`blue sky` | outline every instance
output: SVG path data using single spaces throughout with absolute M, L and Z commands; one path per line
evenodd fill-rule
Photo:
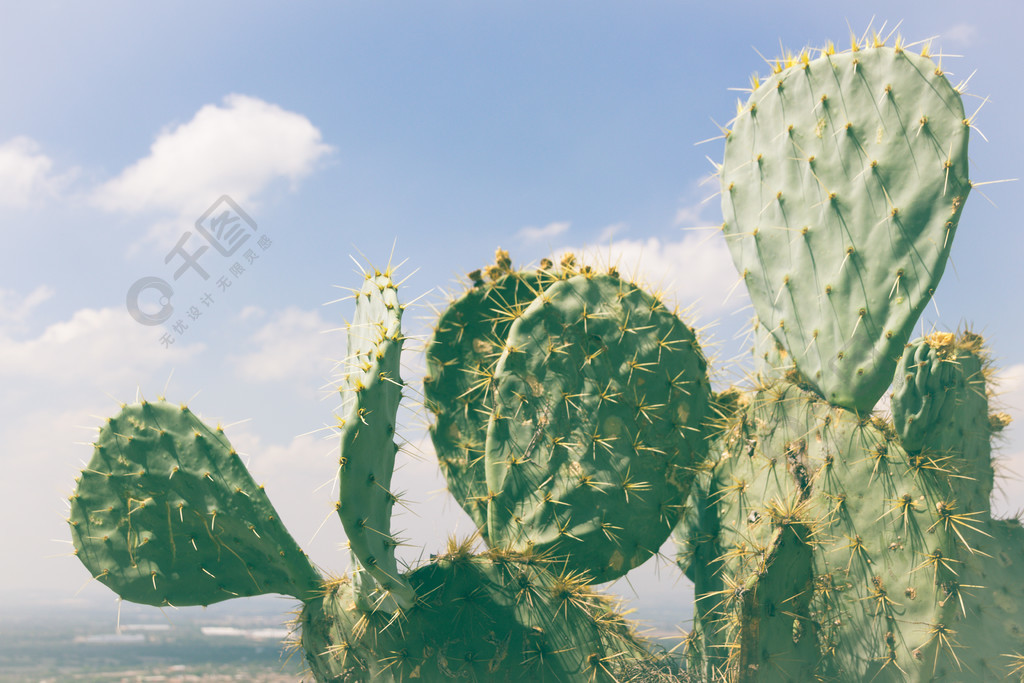
M 345 302 L 324 306 L 360 280 L 349 255 L 361 253 L 377 264 L 406 259 L 406 300 L 426 295 L 406 316 L 410 334 L 425 335 L 436 304 L 461 274 L 488 263 L 498 245 L 523 264 L 568 248 L 599 247 L 662 288 L 703 326 L 720 385 L 742 375 L 740 333 L 751 314 L 741 290 L 724 301 L 737 278 L 720 236 L 691 228 L 721 223 L 711 165 L 723 152 L 718 128 L 734 114 L 737 91 L 781 49 L 848 43 L 849 32 L 896 25 L 910 42 L 931 37 L 954 83 L 970 77 L 965 104 L 970 113 L 983 103 L 971 149 L 973 181 L 1019 178 L 1024 154 L 1018 69 L 1023 8 L 1016 2 L 953 3 L 862 2 L 840 9 L 818 2 L 736 4 L 641 2 L 413 2 L 100 4 L 6 3 L 0 33 L 0 89 L 7 94 L 0 116 L 0 367 L 5 477 L 0 478 L 0 531 L 14 549 L 0 557 L 0 584 L 13 600 L 108 600 L 68 551 L 64 503 L 98 424 L 124 400 L 165 393 L 224 425 L 298 540 L 322 566 L 341 573 L 348 563 L 331 493 L 336 443 L 313 431 L 332 423 L 331 366 L 344 355 Z M 968 323 L 987 337 L 1003 379 L 1005 408 L 1024 423 L 1024 353 L 1021 349 L 1024 240 L 1013 205 L 1020 183 L 980 186 L 967 203 L 945 279 L 923 320 L 924 328 L 954 329 Z M 163 257 L 221 195 L 230 195 L 254 221 L 266 248 L 249 241 L 256 259 L 231 276 L 229 259 L 211 251 L 202 257 L 212 273 L 234 281 L 168 349 L 159 341 L 163 330 L 138 324 L 125 310 L 126 291 L 142 276 L 172 277 Z M 449 532 L 469 533 L 469 520 L 446 498 L 418 417 L 410 410 L 404 435 L 421 459 L 407 461 L 395 478 L 413 509 L 394 523 L 411 541 L 406 560 L 437 550 Z M 641 599 L 688 603 L 688 589 L 670 565 L 630 575 Z M 1012 427 L 1000 450 L 1009 470 L 1024 474 L 1024 430 Z M 1010 481 L 997 509 L 1024 507 L 1024 482 Z M 182 301 L 198 302 L 203 285 L 190 270 L 178 284 Z M 405 378 L 416 383 L 422 360 L 410 352 Z M 622 582 L 612 589 L 631 596 L 634 589 Z

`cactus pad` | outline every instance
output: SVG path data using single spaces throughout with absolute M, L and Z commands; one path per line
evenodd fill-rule
M 126 600 L 151 605 L 204 605 L 239 596 L 279 593 L 305 598 L 316 592 L 320 577 L 283 526 L 261 486 L 257 486 L 222 431 L 210 429 L 187 408 L 160 401 L 126 406 L 100 430 L 92 459 L 81 476 L 71 502 L 70 522 L 76 554 L 95 577 Z
M 449 491 L 486 536 L 487 492 L 484 458 L 487 425 L 491 408 L 491 384 L 495 367 L 501 355 L 509 329 L 516 318 L 555 277 L 550 271 L 514 271 L 499 268 L 494 279 L 475 278 L 475 285 L 449 306 L 438 321 L 427 349 L 428 373 L 424 381 L 425 404 L 435 417 L 430 432 L 441 469 L 446 478 Z
M 348 372 L 342 380 L 342 400 L 347 409 L 341 424 L 340 493 L 338 512 L 346 532 L 353 555 L 379 585 L 390 593 L 389 605 L 410 606 L 414 598 L 412 590 L 398 570 L 395 549 L 398 543 L 391 531 L 391 514 L 396 498 L 390 488 L 398 446 L 395 441 L 395 429 L 403 384 L 400 373 L 402 343 L 401 318 L 402 308 L 390 272 L 374 271 L 366 274 L 362 288 L 356 292 L 356 315 L 348 330 Z
M 733 259 L 744 280 L 760 320 L 789 353 L 801 373 L 830 403 L 863 413 L 869 411 L 886 390 L 905 343 L 943 273 L 961 210 L 969 190 L 967 148 L 969 126 L 959 94 L 931 60 L 897 47 L 872 47 L 839 54 L 827 52 L 817 59 L 800 58 L 757 86 L 728 133 L 721 175 L 724 230 Z
M 511 327 L 503 354 L 495 370 L 494 407 L 486 440 L 489 540 L 493 545 L 545 552 L 599 582 L 615 579 L 656 553 L 677 521 L 693 478 L 692 467 L 706 455 L 703 427 L 710 394 L 705 361 L 692 331 L 653 297 L 615 275 L 588 272 L 551 284 Z

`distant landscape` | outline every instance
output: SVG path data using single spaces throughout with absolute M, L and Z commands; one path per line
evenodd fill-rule
M 0 617 L 0 683 L 61 683 L 65 681 L 107 683 L 163 683 L 249 681 L 256 683 L 284 683 L 304 680 L 305 663 L 301 653 L 288 650 L 283 642 L 288 635 L 293 606 L 288 600 L 271 597 L 218 604 L 207 608 L 158 608 L 122 603 L 119 613 L 115 600 L 5 610 Z M 678 640 L 678 625 L 691 616 L 677 614 L 673 605 L 654 603 L 638 605 L 629 618 L 643 622 L 641 630 L 650 638 L 668 638 L 662 642 L 670 649 Z
M 246 607 L 243 603 L 202 608 L 156 609 L 123 603 L 118 627 L 118 606 L 113 600 L 105 605 L 76 605 L 63 609 L 53 605 L 33 610 L 23 609 L 0 617 L 0 682 L 118 682 L 251 681 L 258 683 L 281 683 L 301 680 L 304 663 L 300 654 L 286 652 L 281 640 L 289 634 L 285 624 L 291 615 L 280 609 L 282 600 L 262 601 Z

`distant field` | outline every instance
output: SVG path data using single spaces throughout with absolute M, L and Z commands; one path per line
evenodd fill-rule
M 66 681 L 107 683 L 134 682 L 252 681 L 256 683 L 279 683 L 300 681 L 304 663 L 299 655 L 288 656 L 273 633 L 260 633 L 258 629 L 280 629 L 286 618 L 283 614 L 253 614 L 231 615 L 222 611 L 171 613 L 166 619 L 158 609 L 144 610 L 134 607 L 121 615 L 122 630 L 118 635 L 116 610 L 72 610 L 63 615 L 50 609 L 34 614 L 5 615 L 0 622 L 0 679 L 3 683 L 51 681 L 57 683 Z M 230 635 L 204 635 L 202 629 L 217 626 Z M 246 637 L 250 631 L 267 637 L 258 640 Z
M 61 683 L 68 681 L 87 683 L 176 683 L 245 681 L 255 683 L 292 683 L 303 680 L 304 661 L 300 653 L 287 654 L 281 644 L 282 629 L 290 617 L 279 598 L 226 603 L 208 608 L 169 609 L 161 610 L 124 603 L 120 616 L 121 632 L 117 633 L 117 605 L 63 608 L 52 606 L 0 615 L 0 683 Z M 631 614 L 629 618 L 643 620 L 647 637 L 676 636 L 662 641 L 668 649 L 676 643 L 679 635 L 675 625 L 688 617 L 650 605 Z

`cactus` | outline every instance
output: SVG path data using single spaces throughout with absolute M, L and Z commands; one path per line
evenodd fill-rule
M 355 293 L 356 315 L 347 335 L 349 369 L 343 380 L 341 391 L 343 404 L 349 407 L 340 425 L 342 446 L 339 467 L 340 498 L 337 509 L 354 556 L 373 581 L 361 582 L 363 597 L 379 586 L 387 595 L 378 607 L 390 612 L 397 608 L 410 608 L 416 598 L 414 592 L 397 567 L 395 548 L 398 544 L 390 529 L 392 508 L 396 499 L 390 487 L 398 445 L 395 441 L 397 415 L 403 386 L 400 374 L 400 362 L 403 340 L 401 328 L 401 308 L 396 288 L 389 273 L 368 272 L 362 288 Z
M 70 523 L 76 554 L 93 576 L 127 600 L 150 605 L 207 605 L 235 597 L 277 592 L 305 600 L 319 591 L 319 575 L 285 529 L 262 487 L 256 485 L 221 429 L 211 430 L 186 407 L 159 401 L 125 406 L 101 428 L 90 462 L 82 473 L 71 501 Z
M 450 544 L 447 552 L 410 571 L 401 572 L 395 555 L 396 539 L 391 530 L 391 509 L 397 498 L 390 489 L 397 450 L 395 427 L 404 385 L 400 372 L 402 307 L 390 270 L 367 272 L 363 286 L 355 292 L 356 314 L 348 333 L 348 356 L 340 386 L 342 400 L 339 515 L 349 539 L 353 568 L 350 576 L 323 577 L 286 531 L 261 487 L 256 486 L 220 428 L 210 429 L 187 408 L 162 401 L 127 406 L 102 428 L 93 455 L 71 499 L 71 527 L 76 553 L 93 575 L 125 599 L 150 605 L 204 605 L 235 597 L 281 592 L 302 601 L 297 622 L 300 646 L 316 680 L 445 680 L 454 677 L 488 680 L 612 681 L 624 670 L 651 671 L 665 659 L 651 652 L 607 598 L 592 591 L 590 575 L 569 564 L 576 547 L 555 552 L 538 544 L 514 548 L 510 542 L 474 556 L 471 541 Z M 644 343 L 629 345 L 629 357 L 647 363 L 650 352 L 672 357 L 681 338 L 687 343 L 685 356 L 702 374 L 704 361 L 689 330 L 680 321 Z M 670 316 L 655 299 L 623 283 L 624 299 L 646 307 L 647 321 Z M 583 289 L 594 279 L 613 303 L 619 291 L 618 278 L 585 271 Z M 699 418 L 698 400 L 707 378 L 688 387 L 696 398 L 686 406 Z M 675 520 L 667 515 L 658 533 L 668 536 Z M 602 311 L 610 303 L 598 297 L 587 301 Z M 687 487 L 675 492 L 677 509 L 688 491 Z M 668 455 L 646 457 L 647 462 L 668 462 Z M 600 501 L 590 500 L 597 508 L 589 514 L 601 518 Z M 673 458 L 698 457 L 687 449 Z M 491 523 L 492 537 L 506 537 Z M 471 478 L 481 469 L 465 468 Z M 691 380 L 677 377 L 680 388 Z M 542 301 L 546 289 L 533 292 Z
M 692 483 L 692 468 L 706 456 L 703 428 L 709 397 L 706 363 L 692 331 L 654 297 L 615 275 L 585 272 L 551 284 L 513 323 L 494 373 L 494 405 L 486 436 L 485 459 L 488 492 L 488 537 L 491 543 L 522 550 L 533 549 L 548 554 L 599 583 L 617 578 L 656 553 L 677 522 Z
M 852 681 L 1003 680 L 1024 672 L 1024 624 L 1019 613 L 1024 593 L 1014 575 L 1024 563 L 1024 531 L 1018 519 L 994 520 L 989 506 L 992 487 L 991 441 L 1009 419 L 989 409 L 988 361 L 979 335 L 938 333 L 908 344 L 911 329 L 937 286 L 968 190 L 966 149 L 969 126 L 957 93 L 930 59 L 875 40 L 841 55 L 828 47 L 813 61 L 807 52 L 779 64 L 770 80 L 759 82 L 728 133 L 721 174 L 724 229 L 733 257 L 754 303 L 758 382 L 752 394 L 729 392 L 716 397 L 718 430 L 678 531 L 679 565 L 696 584 L 696 621 L 688 642 L 690 666 L 708 680 Z M 892 419 L 870 414 L 878 399 L 892 385 Z
M 964 388 L 959 394 L 943 389 L 971 427 L 943 440 L 941 448 L 906 449 L 893 424 L 878 418 L 863 419 L 783 380 L 762 389 L 726 421 L 718 442 L 720 457 L 703 479 L 693 503 L 703 517 L 714 517 L 714 526 L 691 519 L 679 561 L 697 586 L 704 666 L 734 671 L 739 681 L 752 670 L 791 681 L 817 676 L 830 680 L 931 680 L 931 676 L 955 677 L 965 670 L 994 677 L 1006 674 L 995 655 L 1024 651 L 1024 632 L 1014 614 L 1024 593 L 1011 577 L 1024 560 L 1024 545 L 1007 543 L 1007 537 L 1024 538 L 1019 522 L 992 519 L 988 504 L 992 481 L 988 448 L 989 439 L 1005 422 L 1003 415 L 989 415 L 985 391 L 971 387 L 969 378 L 980 365 L 978 336 L 969 334 L 957 342 L 959 361 L 942 368 L 917 362 L 917 372 L 948 371 L 962 374 L 951 382 Z M 767 631 L 748 615 L 750 602 L 784 622 Z M 772 644 L 768 639 L 780 630 L 793 636 Z M 914 386 L 941 383 L 914 376 Z M 948 422 L 934 422 L 931 429 L 942 433 Z M 901 415 L 903 402 L 893 400 L 894 415 Z M 813 657 L 806 653 L 808 640 L 815 645 Z
M 485 283 L 479 272 L 472 274 L 473 287 L 445 312 L 428 347 L 427 406 L 436 416 L 430 432 L 450 488 L 493 547 L 540 553 L 596 584 L 619 577 L 656 553 L 678 520 L 693 478 L 690 469 L 707 455 L 703 429 L 709 396 L 706 362 L 693 332 L 656 298 L 620 278 L 616 272 L 600 273 L 588 267 L 579 268 L 570 254 L 557 270 L 547 261 L 540 270 L 513 271 L 508 254 L 500 249 Z
M 538 270 L 513 271 L 507 253 L 500 252 L 486 279 L 479 270 L 470 274 L 471 287 L 441 314 L 426 350 L 428 371 L 424 381 L 425 404 L 434 416 L 430 432 L 440 467 L 446 478 L 449 490 L 486 538 L 487 530 L 487 490 L 484 456 L 488 418 L 492 408 L 490 382 L 512 323 L 537 296 L 559 276 L 550 266 Z
M 1010 418 L 991 409 L 990 363 L 979 335 L 936 333 L 910 342 L 911 331 L 940 280 L 970 185 L 967 176 L 968 121 L 958 94 L 931 59 L 877 38 L 840 55 L 830 45 L 815 59 L 806 51 L 778 63 L 770 79 L 759 81 L 728 132 L 721 174 L 725 238 L 755 307 L 756 386 L 711 393 L 706 361 L 694 333 L 657 298 L 617 275 L 565 260 L 516 271 L 504 250 L 442 314 L 428 345 L 424 395 L 440 469 L 489 550 L 451 541 L 446 552 L 409 571 L 399 567 L 391 523 L 397 414 L 405 386 L 400 374 L 403 309 L 390 270 L 369 272 L 357 294 L 342 394 L 339 516 L 349 538 L 353 567 L 349 575 L 323 577 L 294 542 L 218 427 L 211 430 L 186 408 L 161 401 L 127 406 L 103 427 L 70 505 L 75 552 L 93 575 L 126 599 L 147 604 L 204 604 L 241 596 L 279 592 L 299 599 L 298 640 L 316 680 L 664 680 L 665 657 L 653 651 L 592 585 L 620 577 L 652 556 L 675 526 L 679 566 L 696 585 L 696 618 L 686 646 L 687 680 L 786 681 L 1024 680 L 1024 590 L 1016 577 L 1024 566 L 1024 525 L 991 515 L 992 441 Z M 891 386 L 891 418 L 871 411 Z
M 448 552 L 406 576 L 420 600 L 397 619 L 382 610 L 360 610 L 353 586 L 344 578 L 327 583 L 324 596 L 306 603 L 298 620 L 302 628 L 302 643 L 318 680 L 349 680 L 349 676 L 369 675 L 369 680 L 447 680 L 459 677 L 482 681 L 557 680 L 612 680 L 621 660 L 645 659 L 650 657 L 608 600 L 596 595 L 581 580 L 552 573 L 550 562 L 512 552 L 493 550 L 474 556 L 467 544 L 450 544 Z

